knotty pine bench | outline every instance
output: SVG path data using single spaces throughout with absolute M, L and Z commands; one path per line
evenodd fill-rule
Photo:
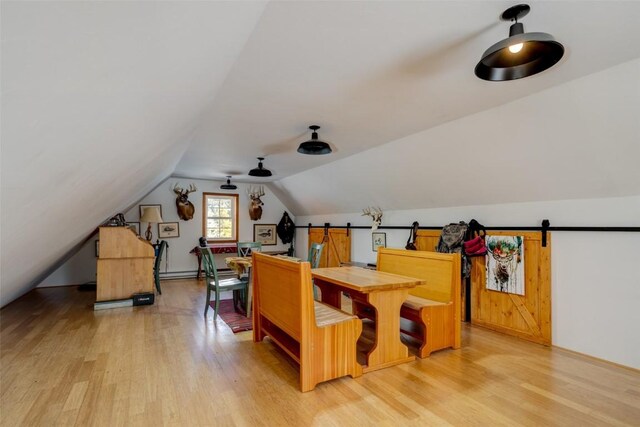
M 314 300 L 310 264 L 282 259 L 254 252 L 252 263 L 253 267 L 254 323 L 253 336 L 254 342 L 261 342 L 266 335 L 300 365 L 300 387 L 302 392 L 313 390 L 318 383 L 348 375 L 355 378 L 362 375 L 362 367 L 356 361 L 356 343 L 362 331 L 362 321 L 355 316 Z
M 460 349 L 461 307 L 461 292 L 460 255 L 386 248 L 378 248 L 377 269 L 386 272 L 419 278 L 427 282 L 410 290 L 407 300 L 403 303 L 400 314 L 401 318 L 401 331 L 422 342 L 417 355 L 421 358 L 428 357 L 432 351 L 448 348 Z M 367 307 L 356 304 L 353 311 L 360 317 L 375 318 Z

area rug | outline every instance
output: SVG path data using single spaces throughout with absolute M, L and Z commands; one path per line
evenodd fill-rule
M 220 300 L 218 316 L 229 326 L 229 328 L 235 333 L 252 330 L 252 318 L 245 317 L 245 313 L 241 311 L 236 312 L 234 308 L 232 299 Z M 210 302 L 211 309 L 215 308 L 215 302 Z

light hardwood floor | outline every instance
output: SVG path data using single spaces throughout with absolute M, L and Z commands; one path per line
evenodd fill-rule
M 162 282 L 163 293 L 154 306 L 92 311 L 95 293 L 78 291 L 75 287 L 36 289 L 0 311 L 1 333 L 0 424 L 4 426 L 31 425 L 174 425 L 189 426 L 212 425 L 319 425 L 482 425 L 563 425 L 640 425 L 640 373 L 554 348 L 548 348 L 464 324 L 461 349 L 436 352 L 428 358 L 369 373 L 357 379 L 345 378 L 320 384 L 314 392 L 299 393 L 297 366 L 271 343 L 253 344 L 250 332 L 234 335 L 219 318 L 217 325 L 202 316 L 204 305 L 204 282 L 187 280 Z

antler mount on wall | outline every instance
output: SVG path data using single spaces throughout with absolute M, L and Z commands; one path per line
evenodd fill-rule
M 198 190 L 194 184 L 190 184 L 188 189 L 183 189 L 176 183 L 172 189 L 177 196 L 176 201 L 176 205 L 179 218 L 183 220 L 187 221 L 192 219 L 195 212 L 195 208 L 193 204 L 188 200 L 188 194 Z
M 265 195 L 264 188 L 263 186 L 256 186 L 258 187 L 249 186 L 247 189 L 247 193 L 251 200 L 249 207 L 249 215 L 251 220 L 255 221 L 260 220 L 262 213 L 262 207 L 263 203 L 260 198 Z

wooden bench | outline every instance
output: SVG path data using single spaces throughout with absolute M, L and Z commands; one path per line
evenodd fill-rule
M 254 342 L 261 342 L 266 335 L 300 365 L 300 387 L 303 392 L 313 390 L 318 383 L 348 375 L 355 378 L 362 375 L 362 367 L 356 361 L 356 343 L 362 331 L 362 321 L 354 316 L 314 300 L 310 264 L 306 262 L 297 262 L 278 258 L 255 252 L 252 255 L 253 274 L 254 312 L 253 336 Z
M 378 270 L 422 279 L 427 282 L 409 291 L 409 296 L 401 308 L 401 331 L 423 342 L 417 355 L 421 358 L 428 357 L 432 351 L 451 347 L 455 349 L 460 348 L 461 310 L 461 273 L 460 265 L 461 259 L 459 254 L 447 254 L 423 251 L 415 251 L 396 249 L 378 248 L 377 266 Z

